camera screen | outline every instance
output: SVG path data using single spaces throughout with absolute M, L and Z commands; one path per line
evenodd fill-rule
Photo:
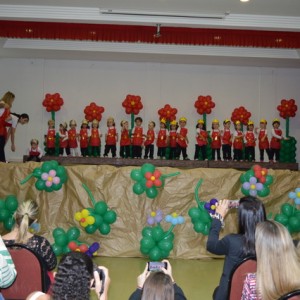
M 168 265 L 164 262 L 148 262 L 148 271 L 159 271 L 163 268 L 166 268 L 167 266 Z

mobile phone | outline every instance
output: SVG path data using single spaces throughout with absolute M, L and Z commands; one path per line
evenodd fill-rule
M 159 271 L 163 268 L 165 268 L 166 270 L 167 266 L 167 263 L 165 262 L 148 262 L 148 271 L 155 272 Z
M 229 200 L 229 203 L 228 208 L 238 208 L 239 206 L 239 200 Z
M 93 271 L 97 271 L 99 275 L 101 282 L 100 296 L 101 295 L 102 295 L 104 291 L 105 275 L 103 270 L 99 268 L 98 268 Z M 95 280 L 94 280 L 91 287 L 94 288 L 95 288 Z

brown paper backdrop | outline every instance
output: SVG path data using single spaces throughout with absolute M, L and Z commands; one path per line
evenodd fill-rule
M 241 186 L 239 179 L 240 175 L 245 172 L 232 169 L 215 169 L 201 168 L 188 170 L 165 167 L 158 168 L 164 175 L 180 171 L 180 175 L 166 179 L 164 188 L 159 190 L 158 198 L 152 199 L 147 198 L 145 193 L 138 196 L 132 191 L 133 181 L 130 177 L 130 173 L 133 167 L 121 167 L 89 165 L 82 165 L 66 166 L 68 180 L 61 190 L 49 193 L 37 190 L 34 185 L 36 178 L 31 178 L 26 184 L 20 185 L 20 181 L 29 175 L 36 167 L 40 167 L 39 163 L 30 162 L 22 164 L 16 163 L 0 164 L 0 198 L 4 199 L 7 195 L 13 194 L 17 197 L 19 202 L 25 199 L 35 199 L 40 207 L 39 221 L 41 225 L 41 234 L 47 238 L 53 243 L 52 231 L 57 227 L 68 228 L 74 226 L 80 228 L 81 232 L 79 240 L 90 244 L 95 241 L 100 242 L 101 246 L 99 254 L 104 256 L 137 257 L 142 256 L 139 250 L 139 242 L 141 238 L 141 231 L 146 224 L 147 215 L 152 210 L 161 209 L 165 215 L 175 212 L 185 217 L 185 224 L 177 225 L 173 231 L 175 235 L 174 244 L 170 257 L 175 258 L 194 259 L 212 257 L 205 249 L 207 237 L 195 232 L 188 214 L 190 208 L 197 205 L 194 194 L 196 184 L 202 178 L 203 182 L 199 190 L 199 196 L 201 200 L 207 201 L 212 198 L 223 199 L 237 199 L 243 196 L 240 190 Z M 82 183 L 86 184 L 91 191 L 96 201 L 102 200 L 106 201 L 109 207 L 117 212 L 117 220 L 111 227 L 111 232 L 107 236 L 101 235 L 98 231 L 92 235 L 86 234 L 74 219 L 74 213 L 92 205 L 91 201 L 83 188 Z M 271 192 L 269 196 L 262 198 L 266 206 L 267 212 L 275 215 L 279 210 L 281 204 L 290 201 L 288 197 L 289 192 L 300 186 L 300 172 L 285 170 L 269 170 L 269 174 L 273 176 L 275 182 L 270 186 Z M 226 225 L 223 231 L 222 236 L 231 232 L 236 232 L 236 210 L 232 210 L 226 218 Z M 165 229 L 169 228 L 170 224 L 163 221 L 162 225 Z M 0 233 L 4 231 L 2 223 L 0 224 Z

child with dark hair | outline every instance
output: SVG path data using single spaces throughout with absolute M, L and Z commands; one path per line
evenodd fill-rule
M 92 155 L 95 157 L 99 157 L 100 155 L 101 140 L 102 134 L 99 128 L 99 121 L 95 119 L 95 120 L 92 121 L 92 126 L 91 130 L 90 143 Z
M 120 148 L 120 157 L 123 158 L 129 158 L 130 156 L 130 145 L 131 143 L 129 131 L 129 125 L 128 121 L 124 120 L 122 120 L 120 124 L 121 128 Z
M 90 137 L 88 121 L 84 119 L 82 122 L 81 127 L 79 134 L 79 140 L 80 146 L 81 156 L 85 157 L 88 156 L 88 152 L 89 138 Z
M 255 152 L 256 138 L 254 130 L 254 125 L 253 121 L 248 121 L 247 128 L 247 130 L 244 136 L 245 142 L 245 160 L 251 161 L 255 161 Z
M 48 121 L 48 130 L 46 136 L 45 134 L 46 145 L 46 149 L 47 155 L 54 156 L 55 154 L 55 140 L 56 136 L 55 125 L 55 121 L 51 119 L 49 120 Z
M 241 123 L 240 121 L 236 121 L 235 124 L 235 130 L 233 136 L 233 150 L 234 158 L 233 156 L 234 161 L 242 161 L 243 159 L 242 150 L 243 152 L 243 145 L 244 145 L 243 141 L 244 135 L 241 129 L 242 129 Z
M 228 161 L 232 159 L 231 153 L 232 139 L 232 134 L 230 128 L 231 123 L 229 119 L 227 119 L 223 121 L 223 124 L 224 128 L 221 134 L 222 134 L 221 138 L 222 144 L 223 160 L 225 161 Z
M 157 142 L 156 142 L 158 150 L 157 153 L 157 157 L 161 159 L 166 159 L 166 153 L 167 145 L 169 134 L 169 132 L 167 128 L 166 121 L 165 119 L 161 119 L 160 122 L 160 129 L 157 136 Z
M 136 117 L 135 120 L 135 126 L 133 130 L 131 138 L 132 138 L 132 154 L 133 158 L 140 158 L 142 157 L 142 153 L 143 137 L 144 137 L 143 132 L 142 123 L 143 121 L 141 117 Z
M 260 155 L 260 162 L 263 162 L 264 160 L 264 152 L 266 152 L 269 159 L 270 159 L 270 153 L 269 144 L 268 135 L 266 127 L 267 126 L 267 122 L 265 119 L 261 119 L 260 122 L 260 128 L 256 128 L 255 131 L 255 132 L 258 136 L 258 144 Z
M 220 162 L 221 158 L 220 152 L 221 146 L 221 132 L 219 128 L 219 120 L 215 119 L 212 122 L 212 128 L 211 137 L 212 141 L 211 142 L 212 156 L 212 160 L 215 160 L 215 158 L 215 157 L 217 153 L 217 158 L 216 160 L 219 160 Z
M 31 161 L 40 162 L 43 154 L 42 150 L 39 146 L 39 141 L 36 139 L 32 139 L 30 142 L 30 146 L 27 151 L 27 161 Z
M 206 126 L 204 120 L 200 119 L 197 121 L 196 130 L 196 140 L 197 144 L 195 146 L 195 151 L 194 158 L 195 160 L 199 160 L 200 150 L 202 155 L 202 160 L 207 160 L 206 151 L 206 149 L 208 141 L 207 142 L 208 135 L 206 130 Z
M 105 146 L 104 157 L 107 157 L 110 151 L 111 151 L 113 159 L 115 156 L 116 158 L 116 146 L 118 139 L 118 135 L 117 131 L 115 127 L 115 122 L 113 117 L 109 117 L 107 120 L 107 132 L 105 135 L 105 139 L 106 143 Z
M 177 148 L 177 133 L 178 125 L 176 120 L 174 120 L 170 122 L 170 128 L 168 142 L 170 149 L 169 159 L 176 159 L 177 153 L 176 154 Z
M 156 137 L 154 129 L 156 124 L 155 123 L 154 121 L 150 121 L 148 124 L 148 129 L 147 134 L 143 137 L 145 137 L 145 143 L 144 141 L 145 150 L 144 159 L 148 159 L 148 155 L 150 159 L 154 159 L 154 142 Z
M 281 139 L 282 140 L 284 139 L 282 131 L 280 128 L 280 122 L 278 119 L 274 119 L 272 123 L 273 128 L 271 134 L 272 132 L 272 136 L 270 144 L 270 161 L 274 162 L 273 161 L 275 155 L 275 162 L 278 162 L 280 159 Z
M 68 126 L 66 122 L 59 124 L 59 155 L 62 156 L 63 156 L 64 152 L 66 152 L 66 155 L 69 156 L 70 154 L 70 150 L 68 144 L 68 133 L 67 126 Z
M 177 159 L 179 159 L 182 152 L 183 159 L 185 160 L 189 160 L 187 153 L 187 147 L 189 142 L 188 137 L 188 129 L 186 128 L 187 120 L 185 117 L 181 117 L 179 120 L 179 127 L 177 130 Z

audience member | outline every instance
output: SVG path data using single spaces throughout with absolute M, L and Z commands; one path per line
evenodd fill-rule
M 269 300 L 278 299 L 283 295 L 287 293 L 300 288 L 300 268 L 299 257 L 297 253 L 292 239 L 287 229 L 281 224 L 274 221 L 265 221 L 257 225 L 255 235 L 255 245 L 257 256 L 257 272 L 248 274 L 245 280 L 242 295 L 242 300 Z
M 91 258 L 84 253 L 76 252 L 71 252 L 64 255 L 59 263 L 52 291 L 52 296 L 39 292 L 31 293 L 27 298 L 27 300 L 59 300 L 63 299 L 68 300 L 89 300 L 90 296 L 91 286 L 93 286 L 99 300 L 108 300 L 108 291 L 110 283 L 110 279 L 108 269 L 102 266 L 94 266 Z M 104 276 L 101 279 L 97 269 L 103 271 Z
M 219 285 L 215 290 L 213 296 L 213 300 L 222 300 L 226 299 L 228 292 L 228 284 L 230 275 L 233 268 L 245 257 L 255 255 L 255 231 L 256 225 L 266 219 L 265 209 L 263 203 L 258 199 L 251 196 L 240 198 L 238 210 L 238 234 L 230 234 L 219 240 L 219 236 L 222 226 L 224 225 L 223 221 L 229 210 L 229 200 L 220 200 L 217 206 L 208 238 L 207 243 L 207 250 L 214 254 L 221 255 L 225 255 L 225 258 L 223 270 Z
M 148 263 L 146 266 L 142 274 L 137 277 L 137 285 L 138 287 L 134 293 L 130 296 L 129 300 L 154 300 L 158 299 L 169 300 L 187 300 L 182 290 L 175 282 L 173 278 L 171 265 L 167 259 L 162 261 L 168 264 L 166 268 L 161 268 L 161 271 L 156 272 L 152 272 L 148 270 Z
M 56 257 L 48 240 L 44 237 L 33 234 L 29 232 L 29 226 L 37 219 L 38 213 L 38 207 L 35 201 L 30 200 L 26 200 L 20 204 L 15 214 L 15 220 L 16 222 L 15 226 L 11 232 L 3 236 L 3 239 L 6 245 L 17 243 L 26 245 L 38 255 L 41 257 L 45 267 L 48 271 L 50 271 L 54 269 L 57 263 Z M 46 284 L 46 288 L 49 288 L 50 284 L 50 278 L 52 274 L 48 272 L 48 275 Z
M 6 288 L 10 286 L 14 281 L 16 276 L 16 272 L 15 267 L 9 252 L 6 247 L 3 241 L 1 235 L 0 237 L 0 288 Z M 3 298 L 0 292 L 0 299 L 4 299 Z

